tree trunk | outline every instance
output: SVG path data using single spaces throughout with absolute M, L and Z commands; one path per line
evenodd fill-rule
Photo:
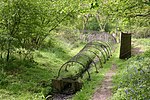
M 10 56 L 10 50 L 11 40 L 9 40 L 8 43 L 7 56 L 6 62 L 7 61 L 8 63 Z
M 1 60 L 3 58 L 2 54 L 3 54 L 1 50 Z

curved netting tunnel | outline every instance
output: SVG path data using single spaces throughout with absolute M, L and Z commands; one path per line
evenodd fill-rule
M 82 82 L 77 81 L 81 78 L 82 79 L 86 74 L 88 80 L 91 80 L 90 70 L 93 69 L 94 69 L 96 73 L 98 73 L 100 69 L 101 68 L 102 68 L 104 63 L 111 57 L 112 53 L 112 45 L 109 44 L 109 43 L 98 41 L 94 41 L 87 43 L 78 53 L 65 63 L 61 66 L 58 72 L 57 78 L 52 80 L 52 84 L 53 92 L 63 93 L 68 94 L 74 93 L 79 90 L 82 86 Z

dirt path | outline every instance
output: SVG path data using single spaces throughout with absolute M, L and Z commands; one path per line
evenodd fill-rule
M 131 50 L 131 54 L 134 56 L 138 54 L 140 54 L 144 52 L 144 50 L 141 50 L 143 49 L 139 46 L 140 45 L 135 42 L 137 41 L 132 41 L 132 44 L 133 48 Z
M 134 47 L 136 48 L 132 48 L 131 51 L 133 53 L 131 53 L 133 56 L 139 54 L 143 53 L 144 51 L 139 47 Z
M 104 80 L 102 83 L 101 87 L 97 89 L 92 98 L 92 100 L 108 100 L 110 98 L 112 94 L 111 90 L 112 86 L 112 76 L 115 75 L 116 71 L 116 66 L 117 65 L 113 64 L 111 69 L 106 73 Z

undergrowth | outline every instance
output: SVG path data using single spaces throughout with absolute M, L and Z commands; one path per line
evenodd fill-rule
M 58 70 L 62 64 L 68 60 L 73 56 L 78 53 L 79 50 L 81 50 L 84 44 L 78 44 L 78 46 L 71 46 L 66 43 L 64 43 L 60 41 L 55 42 L 57 41 L 53 42 L 49 45 L 45 44 L 46 48 L 44 47 L 34 52 L 34 60 L 33 62 L 27 61 L 21 61 L 18 59 L 12 63 L 8 63 L 10 64 L 8 68 L 4 68 L 4 64 L 0 64 L 0 100 L 45 100 L 45 96 L 51 91 L 51 79 L 56 78 Z M 150 88 L 148 87 L 149 83 L 149 69 L 150 62 L 149 64 L 150 58 L 150 52 L 148 51 L 141 55 L 134 57 L 133 57 L 126 61 L 122 61 L 118 59 L 118 54 L 119 54 L 118 50 L 117 50 L 106 64 L 104 64 L 102 70 L 101 68 L 98 74 L 95 73 L 95 69 L 94 68 L 90 71 L 91 73 L 91 81 L 84 80 L 84 84 L 81 90 L 82 91 L 77 92 L 73 98 L 73 100 L 87 100 L 91 98 L 93 93 L 94 93 L 96 87 L 97 87 L 102 84 L 101 83 L 103 79 L 105 74 L 109 69 L 113 63 L 117 64 L 118 66 L 118 73 L 114 78 L 114 83 L 116 84 L 114 88 L 114 95 L 112 99 L 117 100 L 121 100 L 126 98 L 129 99 L 132 97 L 132 99 L 137 98 L 143 98 L 141 99 L 149 98 L 148 92 Z M 141 45 L 149 45 L 149 41 L 148 41 L 144 39 L 145 42 L 140 43 L 140 40 L 136 41 Z M 143 47 L 147 50 L 146 46 Z M 84 77 L 87 77 L 86 73 Z
M 140 39 L 144 41 L 136 40 L 136 43 L 140 44 L 142 50 L 142 47 L 146 47 L 143 49 L 148 50 L 145 53 L 137 55 L 132 57 L 126 61 L 119 61 L 121 62 L 117 64 L 118 66 L 118 68 L 117 75 L 113 77 L 114 87 L 113 91 L 114 93 L 114 94 L 111 99 L 114 100 L 149 100 L 150 98 L 149 92 L 150 90 L 150 80 L 149 82 L 150 76 L 150 54 L 149 43 L 148 45 L 146 44 L 150 42 L 149 41 L 148 39 Z
M 34 56 L 34 60 L 33 62 L 27 61 L 20 59 L 16 59 L 9 63 L 9 67 L 5 66 L 1 63 L 0 64 L 0 100 L 45 100 L 45 96 L 51 92 L 51 79 L 55 78 L 57 75 L 58 70 L 62 64 L 68 60 L 78 52 L 83 46 L 81 43 L 78 47 L 74 48 L 66 43 L 61 42 L 63 41 L 57 40 L 51 43 L 52 46 L 48 45 L 47 45 L 39 50 L 33 52 Z M 1 62 L 1 60 L 3 59 L 0 59 L 0 63 Z

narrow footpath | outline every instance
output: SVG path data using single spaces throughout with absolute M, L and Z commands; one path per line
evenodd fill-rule
M 95 93 L 93 95 L 92 100 L 109 100 L 112 95 L 112 91 L 111 90 L 113 85 L 112 82 L 112 76 L 115 75 L 116 71 L 116 66 L 114 63 L 111 68 L 105 75 L 104 80 L 101 85 L 101 87 L 97 88 Z

